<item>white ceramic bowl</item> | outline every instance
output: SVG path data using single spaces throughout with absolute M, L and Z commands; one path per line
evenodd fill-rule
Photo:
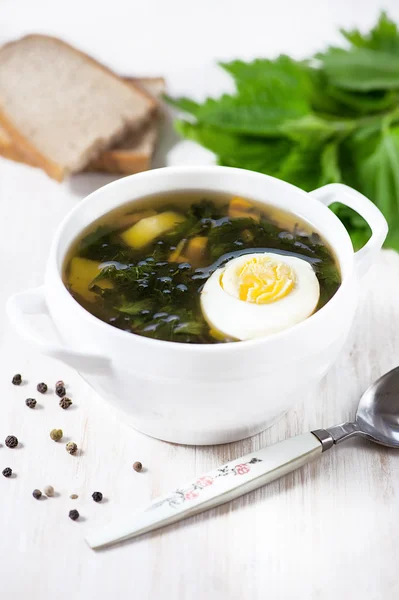
M 76 368 L 99 393 L 122 411 L 124 420 L 140 431 L 163 440 L 185 444 L 209 444 L 229 442 L 257 433 L 270 425 L 285 413 L 297 398 L 308 393 L 310 388 L 324 375 L 339 353 L 348 334 L 357 306 L 359 277 L 366 272 L 386 237 L 387 224 L 379 210 L 361 194 L 342 184 L 330 184 L 309 194 L 278 179 L 244 170 L 212 166 L 165 168 L 123 178 L 92 193 L 67 216 L 56 232 L 48 261 L 44 286 L 15 295 L 8 302 L 8 314 L 16 329 L 43 352 Z M 62 265 L 69 246 L 85 227 L 110 210 L 146 195 L 173 190 L 211 190 L 246 196 L 294 213 L 311 224 L 334 249 L 342 271 L 342 285 L 326 306 L 305 321 L 290 329 L 264 339 L 217 345 L 192 345 L 153 340 L 119 330 L 94 317 L 78 304 L 65 288 L 61 278 Z M 351 207 L 365 218 L 372 230 L 372 237 L 363 249 L 354 254 L 348 234 L 339 220 L 327 207 L 334 200 Z M 61 342 L 54 344 L 38 330 L 33 318 L 35 314 L 46 314 L 51 318 Z

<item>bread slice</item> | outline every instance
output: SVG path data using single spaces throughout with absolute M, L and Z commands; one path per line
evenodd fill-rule
M 138 129 L 150 117 L 156 106 L 151 96 L 133 83 L 127 83 L 91 58 L 58 39 L 42 35 L 29 35 L 17 41 L 7 44 L 0 49 L 0 124 L 11 139 L 14 152 L 25 162 L 40 167 L 55 179 L 60 181 L 69 173 L 80 171 L 94 158 L 133 129 Z
M 86 170 L 93 171 L 104 171 L 112 173 L 125 174 L 132 174 L 147 170 L 151 167 L 151 162 L 154 152 L 158 135 L 160 108 L 158 104 L 158 110 L 149 123 L 145 124 L 139 131 L 130 133 L 120 142 L 113 147 L 101 153 L 100 156 L 89 164 Z M 160 96 L 165 92 L 165 80 L 159 76 L 152 78 L 130 78 L 126 80 L 134 85 L 138 85 L 155 99 L 159 100 Z
M 151 167 L 151 161 L 155 148 L 159 125 L 160 109 L 159 104 L 149 122 L 144 125 L 136 132 L 132 132 L 114 147 L 101 153 L 99 157 L 90 163 L 86 169 L 88 171 L 102 171 L 121 174 L 131 174 L 147 170 Z M 10 136 L 0 125 L 0 156 L 14 161 L 37 166 L 29 158 L 20 156 Z M 141 88 L 157 100 L 165 90 L 165 80 L 161 77 L 128 78 L 124 80 Z

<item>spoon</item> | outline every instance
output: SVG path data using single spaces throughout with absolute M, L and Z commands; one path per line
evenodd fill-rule
M 86 539 L 90 547 L 97 548 L 104 547 L 142 534 L 214 507 L 243 495 L 300 467 L 330 448 L 355 436 L 359 436 L 388 447 L 399 448 L 399 366 L 381 377 L 365 391 L 361 398 L 354 422 L 347 422 L 325 429 L 318 429 L 283 441 L 230 462 L 154 501 L 147 507 L 137 513 L 116 519 L 106 526 L 90 532 Z

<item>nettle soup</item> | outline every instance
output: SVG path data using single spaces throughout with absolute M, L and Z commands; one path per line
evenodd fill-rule
M 108 324 L 131 333 L 166 341 L 209 344 L 254 339 L 282 331 L 304 320 L 324 305 L 340 287 L 340 272 L 331 250 L 318 233 L 295 216 L 241 197 L 209 192 L 176 192 L 146 198 L 111 212 L 92 224 L 72 246 L 64 266 L 64 282 L 71 294 L 85 309 Z

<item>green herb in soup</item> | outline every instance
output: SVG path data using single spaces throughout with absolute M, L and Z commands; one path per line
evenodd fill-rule
M 296 217 L 240 197 L 192 192 L 185 194 L 180 192 L 145 199 L 112 212 L 97 222 L 73 245 L 65 265 L 64 282 L 76 300 L 93 315 L 120 329 L 140 335 L 161 340 L 188 343 L 217 343 L 249 339 L 283 330 L 299 322 L 323 306 L 336 292 L 340 284 L 340 273 L 333 255 L 318 233 Z

